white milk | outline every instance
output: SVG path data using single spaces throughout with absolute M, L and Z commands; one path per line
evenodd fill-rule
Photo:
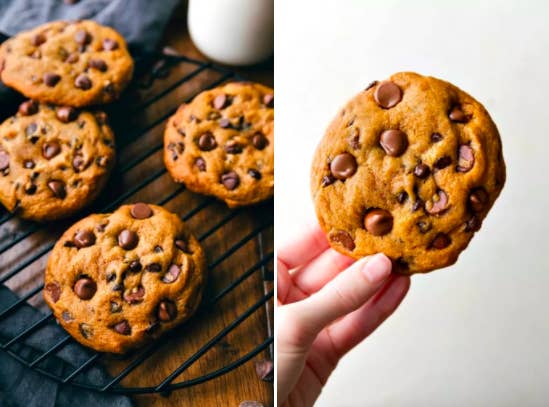
M 273 6 L 274 0 L 189 0 L 188 17 L 188 26 L 190 35 L 194 43 L 200 51 L 213 60 L 230 65 L 249 65 L 263 61 L 273 54 Z

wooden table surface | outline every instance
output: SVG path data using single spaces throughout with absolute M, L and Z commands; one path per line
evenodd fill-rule
M 125 108 L 113 114 L 112 120 L 117 140 L 118 165 L 105 191 L 94 205 L 82 213 L 80 218 L 112 201 L 152 174 L 164 168 L 161 148 L 128 171 L 120 171 L 120 167 L 161 144 L 164 121 L 159 120 L 183 101 L 219 77 L 215 72 L 205 71 L 183 84 L 152 104 L 142 113 L 128 116 Z M 255 272 L 233 291 L 219 301 L 215 307 L 200 310 L 197 315 L 177 329 L 173 336 L 122 381 L 123 386 L 155 386 L 208 340 L 233 321 L 264 295 L 265 291 L 274 289 L 272 282 L 265 282 L 261 272 Z M 163 395 L 156 394 L 132 396 L 138 406 L 238 406 L 243 400 L 256 400 L 267 406 L 274 405 L 273 384 L 257 379 L 254 362 L 271 357 L 267 349 L 251 360 L 231 372 L 209 381 Z M 173 381 L 178 382 L 213 371 L 244 355 L 266 339 L 272 326 L 272 298 L 267 307 L 260 308 Z M 273 227 L 268 227 L 262 235 L 262 239 L 254 238 L 212 270 L 205 294 L 205 302 L 257 262 L 261 252 L 267 253 L 273 250 Z M 240 210 L 233 219 L 203 241 L 209 264 L 253 229 L 272 218 L 273 207 L 271 201 L 258 206 Z M 21 264 L 36 252 L 56 239 L 74 219 L 47 225 L 2 254 L 0 274 Z M 170 46 L 186 56 L 206 60 L 194 46 L 187 33 L 185 19 L 185 5 L 181 5 L 166 30 L 161 46 Z M 129 196 L 124 202 L 159 202 L 182 187 L 163 172 L 159 177 Z M 22 296 L 42 281 L 43 269 L 48 257 L 46 253 L 5 284 Z M 221 219 L 231 213 L 224 204 L 216 201 L 192 217 L 187 223 L 197 236 L 204 233 Z M 169 76 L 155 82 L 152 88 L 141 90 L 135 97 L 137 102 L 146 100 L 191 71 L 193 67 L 187 64 L 181 64 L 172 68 Z M 205 201 L 205 197 L 184 190 L 164 203 L 165 207 L 182 216 Z M 273 86 L 273 59 L 260 65 L 236 70 L 242 77 Z M 16 218 L 0 226 L 0 246 L 34 225 Z M 121 371 L 135 356 L 116 358 L 105 355 L 100 359 L 113 375 Z M 30 303 L 40 308 L 44 306 L 39 294 L 29 299 Z M 135 129 L 148 127 L 137 135 L 125 129 Z M 272 262 L 263 272 L 273 275 Z

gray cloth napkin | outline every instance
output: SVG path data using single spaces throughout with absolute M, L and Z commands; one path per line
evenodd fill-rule
M 170 16 L 180 0 L 81 0 L 72 5 L 65 4 L 62 0 L 0 0 L 0 33 L 10 36 L 49 21 L 60 20 L 92 19 L 102 24 L 113 27 L 125 37 L 134 56 L 149 53 L 155 50 Z M 104 394 L 68 385 L 62 385 L 24 366 L 5 352 L 0 350 L 0 406 L 49 407 L 76 406 L 80 407 L 97 406 L 133 406 L 132 401 L 124 396 Z M 32 360 L 68 334 L 59 327 L 51 324 L 25 339 L 24 344 L 15 344 L 10 349 L 20 355 Z M 55 355 L 38 365 L 46 370 L 66 376 L 92 354 L 88 349 L 72 342 Z M 0 342 L 5 343 L 44 315 L 30 305 L 24 305 L 8 317 L 0 320 Z M 13 107 L 19 97 L 15 92 L 7 89 L 1 85 L 0 90 L 0 113 L 17 110 Z M 104 370 L 95 366 L 79 375 L 79 380 L 95 383 L 104 384 L 108 382 L 109 376 Z M 16 296 L 5 287 L 0 285 L 0 312 L 17 300 Z M 4 271 L 0 260 L 0 272 Z

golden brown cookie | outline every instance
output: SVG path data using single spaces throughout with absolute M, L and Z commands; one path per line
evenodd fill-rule
M 0 124 L 0 202 L 10 211 L 16 211 L 22 218 L 40 221 L 59 219 L 72 215 L 94 200 L 104 186 L 115 161 L 114 138 L 106 117 L 105 113 L 81 111 L 70 107 L 57 107 L 39 104 L 33 101 L 25 101 L 19 108 L 19 113 Z
M 26 96 L 38 101 L 78 107 L 111 102 L 116 99 L 131 80 L 133 71 L 133 62 L 123 38 L 112 28 L 102 26 L 93 21 L 85 20 L 72 23 L 61 21 L 47 23 L 29 31 L 23 32 L 4 42 L 0 47 L 0 77 L 3 83 L 15 89 Z
M 472 238 L 502 189 L 505 181 L 505 167 L 498 130 L 483 106 L 469 95 L 448 82 L 412 73 L 397 73 L 386 81 L 372 83 L 368 88 L 350 100 L 330 125 L 314 156 L 311 175 L 311 188 L 318 219 L 332 246 L 342 253 L 358 259 L 381 251 L 392 259 L 396 271 L 407 274 L 426 272 L 453 264 Z
M 56 244 L 50 256 L 45 274 L 44 298 L 63 327 L 79 342 L 98 351 L 117 353 L 124 353 L 158 337 L 190 317 L 196 310 L 200 302 L 206 275 L 204 254 L 199 242 L 189 232 L 179 217 L 156 205 L 138 204 L 120 206 L 114 213 L 91 215 L 79 221 L 68 229 Z
M 214 196 L 225 201 L 229 207 L 234 207 L 258 203 L 272 196 L 274 187 L 274 91 L 262 85 L 253 83 L 230 83 L 223 86 L 200 93 L 191 103 L 182 105 L 168 121 L 164 136 L 164 159 L 167 169 L 176 182 L 183 182 L 191 191 Z

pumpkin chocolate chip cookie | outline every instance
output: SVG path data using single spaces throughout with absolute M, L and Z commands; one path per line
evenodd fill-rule
M 61 324 L 77 341 L 98 351 L 117 353 L 124 353 L 158 337 L 190 317 L 196 310 L 201 300 L 206 271 L 203 251 L 199 243 L 189 232 L 179 217 L 158 206 L 141 203 L 124 205 L 111 214 L 95 214 L 82 219 L 67 230 L 56 244 L 50 256 L 45 274 L 44 298 Z
M 215 196 L 233 207 L 255 204 L 272 196 L 274 185 L 274 95 L 273 90 L 262 85 L 251 83 L 231 83 L 201 93 L 189 104 L 182 105 L 169 120 L 164 135 L 164 160 L 168 170 L 175 181 L 184 183 L 189 189 L 199 193 Z
M 42 102 L 79 107 L 111 102 L 117 98 L 132 78 L 133 70 L 133 61 L 127 49 L 124 39 L 113 29 L 100 25 L 93 21 L 85 20 L 74 22 L 59 21 L 47 23 L 29 31 L 23 32 L 4 42 L 0 48 L 0 78 L 4 84 L 13 88 L 28 97 Z
M 0 124 L 0 202 L 10 211 L 16 211 L 22 218 L 39 221 L 53 220 L 70 216 L 94 200 L 104 186 L 115 161 L 114 139 L 106 117 L 105 113 L 80 111 L 71 107 L 58 107 L 40 104 L 31 100 L 21 104 L 17 114 Z
M 484 107 L 469 95 L 448 82 L 412 73 L 397 73 L 388 80 L 373 84 L 349 101 L 330 125 L 314 156 L 311 177 L 312 194 L 319 221 L 333 248 L 357 259 L 380 251 L 392 258 L 396 271 L 405 274 L 422 273 L 453 264 L 466 247 L 501 191 L 505 182 L 505 166 L 498 130 Z

